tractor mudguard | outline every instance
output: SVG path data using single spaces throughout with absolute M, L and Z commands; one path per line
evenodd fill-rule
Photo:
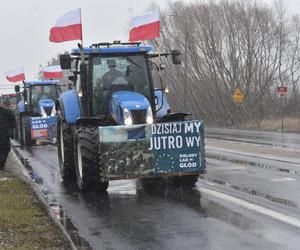
M 163 176 L 172 176 L 193 175 L 203 173 L 205 168 L 204 135 L 204 126 L 202 121 L 189 121 L 171 122 L 152 124 L 146 124 L 126 126 L 117 126 L 99 127 L 100 153 L 101 164 L 105 177 L 109 179 L 120 179 Z
M 166 96 L 163 92 L 163 90 L 159 89 L 155 89 L 154 91 L 156 102 L 155 109 L 156 107 L 156 115 L 157 119 L 159 119 L 163 117 L 169 113 L 171 112 L 167 97 Z
M 74 124 L 79 117 L 80 117 L 82 112 L 80 100 L 76 91 L 74 90 L 70 90 L 65 92 L 64 92 L 61 94 L 59 102 L 61 111 L 62 113 L 62 119 L 68 124 Z

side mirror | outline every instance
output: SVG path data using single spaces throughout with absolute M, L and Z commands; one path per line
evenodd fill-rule
M 181 64 L 182 60 L 181 54 L 180 50 L 173 50 L 171 51 L 172 59 L 173 64 L 177 65 Z
M 15 85 L 15 92 L 18 93 L 20 92 L 20 86 L 19 85 Z
M 63 54 L 61 55 L 60 56 L 60 63 L 61 67 L 63 70 L 70 69 L 71 69 L 71 58 L 69 54 Z

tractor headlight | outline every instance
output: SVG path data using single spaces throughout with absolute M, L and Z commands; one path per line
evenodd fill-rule
M 47 116 L 47 115 L 43 107 L 40 107 L 40 109 L 42 117 L 46 118 Z
M 147 124 L 152 124 L 153 122 L 153 115 L 151 107 L 149 105 L 147 112 L 146 120 Z
M 51 112 L 51 116 L 55 116 L 56 114 L 56 109 L 54 105 Z
M 131 114 L 127 108 L 124 108 L 123 110 L 124 124 L 127 125 L 131 125 L 133 124 L 133 120 Z

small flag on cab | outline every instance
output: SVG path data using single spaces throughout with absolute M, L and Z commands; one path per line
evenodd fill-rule
M 53 66 L 49 66 L 43 67 L 42 72 L 43 70 L 43 77 L 47 79 L 58 79 L 63 78 L 63 73 L 60 65 L 51 65 Z
M 132 18 L 131 23 L 131 27 L 129 36 L 129 40 L 130 42 L 137 41 L 148 40 L 160 37 L 160 14 L 158 10 L 156 10 L 143 15 Z
M 78 9 L 71 11 L 63 15 L 56 20 L 55 25 L 51 28 L 50 33 L 49 39 L 51 42 L 58 43 L 74 40 L 82 40 L 83 36 L 82 35 L 81 11 L 81 10 L 82 9 Z
M 20 67 L 10 70 L 4 72 L 4 76 L 5 75 L 7 80 L 11 82 L 14 82 L 25 81 L 25 78 L 24 67 Z

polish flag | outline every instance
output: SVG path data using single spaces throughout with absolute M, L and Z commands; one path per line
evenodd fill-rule
M 63 78 L 63 73 L 60 65 L 53 65 L 55 66 L 51 66 L 43 67 L 43 77 L 47 79 L 52 79 L 57 78 L 55 79 Z
M 57 19 L 55 25 L 51 28 L 50 33 L 49 40 L 52 42 L 58 43 L 66 41 L 75 40 L 82 40 L 82 34 L 81 13 L 81 9 L 77 9 L 75 10 L 67 13 Z
M 129 41 L 134 41 L 147 40 L 155 38 L 160 37 L 160 18 L 159 11 L 157 10 L 146 14 L 142 16 L 139 16 L 132 18 L 131 23 L 132 28 L 131 28 L 129 36 Z
M 25 76 L 24 69 L 23 67 L 20 67 L 18 68 L 4 72 L 4 76 L 5 75 L 7 80 L 11 82 L 25 81 L 23 80 L 25 80 Z

